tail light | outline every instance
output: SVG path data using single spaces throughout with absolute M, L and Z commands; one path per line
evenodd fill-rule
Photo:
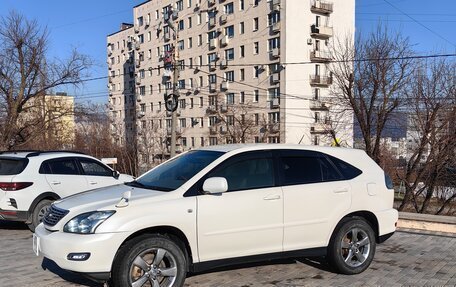
M 4 191 L 15 191 L 23 189 L 28 187 L 32 185 L 34 183 L 30 182 L 0 182 L 0 189 L 2 189 Z

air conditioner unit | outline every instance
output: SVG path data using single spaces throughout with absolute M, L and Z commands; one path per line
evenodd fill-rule
M 222 59 L 220 62 L 220 68 L 222 68 L 223 69 L 227 67 L 227 60 L 226 59 Z
M 279 99 L 277 98 L 275 98 L 271 100 L 270 103 L 270 107 L 271 109 L 278 108 L 279 106 Z
M 216 39 L 211 39 L 209 42 L 209 47 L 210 49 L 214 49 L 217 48 L 217 43 Z
M 307 43 L 308 45 L 312 45 L 313 44 L 313 40 L 314 39 L 311 38 L 307 39 Z
M 273 48 L 271 52 L 271 56 L 274 58 L 279 58 L 280 56 L 280 49 L 278 48 Z
M 224 36 L 221 40 L 221 46 L 227 46 L 229 43 L 229 38 L 228 36 Z
M 221 84 L 221 90 L 224 91 L 228 90 L 229 88 L 229 82 L 227 81 L 223 81 Z
M 209 27 L 212 27 L 216 25 L 216 18 L 214 17 L 210 17 L 208 23 Z
M 138 118 L 141 118 L 145 116 L 145 112 L 143 111 L 139 111 L 138 114 Z
M 271 84 L 276 84 L 280 82 L 280 75 L 277 73 L 275 73 L 270 76 L 271 78 Z
M 225 24 L 227 21 L 227 16 L 228 15 L 224 14 L 220 16 L 220 24 Z
M 272 0 L 272 10 L 278 12 L 280 11 L 280 0 Z

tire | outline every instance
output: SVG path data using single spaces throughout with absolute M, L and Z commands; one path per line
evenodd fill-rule
M 154 235 L 144 235 L 127 242 L 119 251 L 113 264 L 111 282 L 113 287 L 139 286 L 182 287 L 184 283 L 186 275 L 187 265 L 186 257 L 183 250 L 179 246 L 179 245 L 169 238 L 161 235 L 156 234 Z
M 50 200 L 45 199 L 45 200 L 40 201 L 35 207 L 32 213 L 31 218 L 31 223 L 28 224 L 28 228 L 33 232 L 34 232 L 36 227 L 41 223 L 43 218 L 45 214 L 49 209 L 51 205 L 52 201 Z
M 370 224 L 360 217 L 344 218 L 337 226 L 329 244 L 327 252 L 328 258 L 328 262 L 333 269 L 342 274 L 352 275 L 361 273 L 369 267 L 374 257 L 376 247 L 375 234 Z

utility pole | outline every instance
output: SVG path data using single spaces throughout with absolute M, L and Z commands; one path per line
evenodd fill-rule
M 173 63 L 173 93 L 176 97 L 177 104 L 178 106 L 178 99 L 179 93 L 178 88 L 179 68 L 178 70 L 179 53 L 178 44 L 179 38 L 178 27 L 177 29 L 178 21 L 176 16 L 176 20 L 174 25 L 170 27 L 174 32 L 174 40 Z M 176 138 L 177 118 L 177 114 L 176 110 L 172 110 L 171 129 L 171 137 L 170 156 L 172 159 L 176 154 Z

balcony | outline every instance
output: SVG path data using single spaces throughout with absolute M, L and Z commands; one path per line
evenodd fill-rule
M 219 21 L 221 25 L 226 23 L 228 18 L 226 14 L 222 14 L 224 15 L 221 15 Z
M 280 103 L 279 98 L 273 98 L 270 102 L 270 109 L 275 109 L 280 107 Z
M 276 22 L 271 25 L 271 30 L 273 33 L 277 33 L 280 32 L 281 28 L 281 22 Z
M 279 0 L 272 0 L 271 7 L 273 12 L 274 11 L 279 12 L 280 10 L 280 5 L 281 1 Z
M 280 48 L 273 48 L 270 53 L 271 53 L 271 58 L 276 59 L 280 57 Z
M 209 48 L 212 50 L 217 48 L 217 39 L 210 39 L 209 44 Z
M 332 60 L 331 56 L 329 52 L 319 51 L 320 50 L 315 50 L 310 52 L 310 60 L 313 62 L 328 62 Z
M 271 85 L 274 85 L 279 83 L 280 81 L 280 75 L 277 73 L 273 73 L 270 77 L 270 81 Z
M 221 91 L 225 91 L 229 89 L 229 82 L 227 81 L 223 81 L 221 84 Z
M 314 0 L 311 6 L 311 10 L 313 13 L 326 14 L 331 14 L 333 11 L 333 3 L 331 2 L 324 1 L 318 0 Z
M 210 93 L 214 93 L 218 91 L 217 90 L 216 83 L 209 83 L 209 91 Z
M 318 26 L 318 28 L 315 24 L 311 26 L 311 36 L 316 38 L 323 39 L 328 39 L 333 36 L 333 28 L 328 26 Z
M 268 128 L 269 133 L 274 134 L 280 132 L 280 124 L 278 123 L 270 123 L 267 128 Z
M 311 134 L 326 134 L 330 132 L 331 130 L 331 123 L 329 117 L 327 117 L 323 119 L 318 119 L 318 121 L 311 124 L 310 130 Z
M 310 85 L 315 86 L 321 86 L 326 87 L 332 84 L 332 79 L 331 77 L 316 75 L 311 75 L 310 78 Z
M 215 61 L 211 61 L 213 62 L 209 62 L 208 67 L 209 71 L 213 72 L 214 70 L 215 72 L 216 68 L 217 65 Z
M 207 109 L 206 108 L 206 113 L 209 114 L 216 114 L 217 112 L 217 107 L 214 105 L 209 105 Z
M 312 99 L 310 103 L 310 109 L 313 110 L 318 110 L 322 111 L 327 110 L 329 109 L 326 103 L 322 101 L 319 99 Z
M 224 47 L 228 45 L 230 40 L 228 36 L 224 36 L 223 38 L 222 36 L 221 42 L 221 46 Z

